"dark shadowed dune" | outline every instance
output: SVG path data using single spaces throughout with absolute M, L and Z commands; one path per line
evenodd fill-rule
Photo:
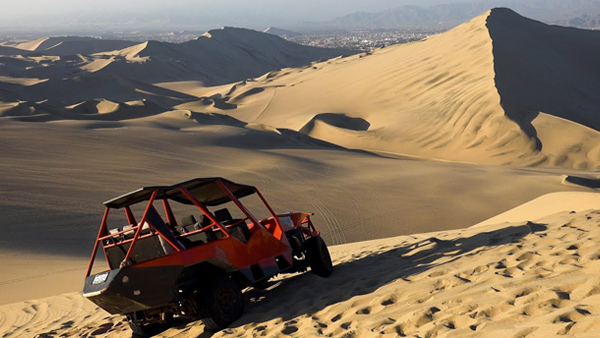
M 523 17 L 508 9 L 498 8 L 491 11 L 487 21 L 487 27 L 493 42 L 494 65 L 496 85 L 501 98 L 501 104 L 509 118 L 520 124 L 524 131 L 533 137 L 537 135 L 530 122 L 541 112 L 575 122 L 600 131 L 600 61 L 600 32 L 548 25 Z

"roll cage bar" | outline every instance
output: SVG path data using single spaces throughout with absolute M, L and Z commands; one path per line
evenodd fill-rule
M 238 184 L 222 178 L 198 178 L 170 186 L 163 186 L 145 187 L 104 202 L 106 207 L 96 239 L 85 277 L 90 276 L 100 243 L 116 236 L 135 231 L 133 238 L 128 239 L 118 244 L 107 244 L 102 246 L 106 257 L 106 248 L 125 243 L 131 243 L 120 267 L 131 265 L 131 256 L 136 244 L 140 238 L 153 236 L 153 234 L 142 235 L 142 230 L 146 224 L 150 227 L 176 251 L 180 252 L 184 249 L 174 237 L 156 210 L 153 204 L 156 200 L 162 200 L 168 224 L 178 225 L 168 200 L 173 200 L 184 204 L 195 205 L 212 223 L 198 231 L 202 231 L 213 226 L 217 227 L 224 233 L 226 238 L 230 238 L 231 234 L 223 224 L 213 216 L 206 207 L 219 205 L 231 201 L 243 212 L 247 219 L 258 226 L 264 227 L 238 199 L 256 193 L 273 217 L 278 227 L 281 227 L 278 217 L 258 189 L 252 186 Z M 107 226 L 107 221 L 110 210 L 124 208 L 127 221 L 133 226 L 114 233 L 109 233 Z M 144 201 L 148 202 L 141 219 L 137 223 L 130 206 Z M 307 217 L 309 227 L 311 232 L 316 232 L 309 217 Z

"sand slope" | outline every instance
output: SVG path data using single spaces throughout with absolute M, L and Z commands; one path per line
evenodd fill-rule
M 254 337 L 258 336 L 279 337 L 287 336 L 298 337 L 328 336 L 335 337 L 495 337 L 545 337 L 566 335 L 570 337 L 593 337 L 600 329 L 600 286 L 598 251 L 600 211 L 589 210 L 578 212 L 563 212 L 529 221 L 407 236 L 336 246 L 331 249 L 337 269 L 329 279 L 323 279 L 310 273 L 281 278 L 266 291 L 248 289 L 246 293 L 246 314 L 229 328 L 218 333 L 204 332 L 201 322 L 183 323 L 162 333 L 159 337 Z M 70 336 L 130 337 L 131 333 L 119 316 L 110 316 L 96 309 L 75 293 L 0 307 L 4 319 L 0 325 L 6 337 L 15 337 L 27 332 L 47 337 Z M 586 200 L 587 195 L 580 195 L 580 200 Z
M 478 227 L 495 224 L 499 224 L 503 222 L 509 223 L 526 218 L 533 219 L 540 218 L 546 215 L 562 211 L 579 212 L 596 208 L 600 203 L 600 194 L 596 193 L 568 192 L 558 192 L 544 195 L 526 203 L 477 224 L 473 227 Z M 564 180 L 573 179 L 577 177 L 568 176 Z

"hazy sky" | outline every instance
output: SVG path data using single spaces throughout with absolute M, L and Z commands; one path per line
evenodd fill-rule
M 342 15 L 358 11 L 368 11 L 373 12 L 410 4 L 418 4 L 422 6 L 441 3 L 466 2 L 470 0 L 283 0 L 108 0 L 96 1 L 74 0 L 2 0 L 0 15 L 0 30 L 26 29 L 37 30 L 70 29 L 91 29 L 104 27 L 111 30 L 126 29 L 154 29 L 158 30 L 171 29 L 207 29 L 216 28 L 226 25 L 263 29 L 269 26 L 293 26 L 302 21 L 324 21 Z

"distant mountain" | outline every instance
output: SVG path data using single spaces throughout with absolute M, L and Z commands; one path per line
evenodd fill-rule
M 408 26 L 421 25 L 440 25 L 447 26 L 459 24 L 485 11 L 481 5 L 473 4 L 450 4 L 446 5 L 440 5 L 427 8 L 416 6 L 405 6 L 377 13 L 359 12 L 336 18 L 329 23 L 335 26 L 346 27 L 384 28 Z
M 435 5 L 430 7 L 410 6 L 404 6 L 380 12 L 358 12 L 339 17 L 327 22 L 318 23 L 324 26 L 340 28 L 397 28 L 409 26 L 438 26 L 449 27 L 457 25 L 494 7 L 505 7 L 510 8 L 524 15 L 549 23 L 554 23 L 585 28 L 594 28 L 599 26 L 598 18 L 600 14 L 600 0 L 574 0 L 570 1 L 546 0 L 521 1 L 511 0 L 486 0 L 467 3 L 455 3 Z
M 595 29 L 600 29 L 600 13 L 593 14 L 584 14 L 584 15 L 568 19 L 569 20 L 558 21 L 559 24 L 567 26 L 580 27 Z

